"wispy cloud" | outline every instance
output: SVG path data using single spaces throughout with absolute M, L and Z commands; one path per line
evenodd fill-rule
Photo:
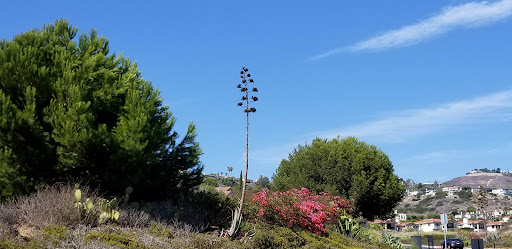
M 459 150 L 444 150 L 442 151 L 438 151 L 428 152 L 423 154 L 415 155 L 405 158 L 399 161 L 399 164 L 406 164 L 412 162 L 420 162 L 423 164 L 437 164 L 441 162 L 443 162 L 447 160 L 455 160 L 458 158 L 467 154 L 467 152 Z
M 412 137 L 428 134 L 452 127 L 457 125 L 470 124 L 481 122 L 501 122 L 506 121 L 501 116 L 508 115 L 512 110 L 512 90 L 508 90 L 472 99 L 440 105 L 435 107 L 402 111 L 395 113 L 388 117 L 383 119 L 352 126 L 328 132 L 323 132 L 316 134 L 322 137 L 351 136 L 355 136 L 359 138 L 369 139 L 374 142 L 385 143 L 395 143 L 402 142 Z
M 467 100 L 443 104 L 429 108 L 397 111 L 384 118 L 334 130 L 321 132 L 317 132 L 294 138 L 291 142 L 269 146 L 251 152 L 251 162 L 259 167 L 260 172 L 270 176 L 277 167 L 282 159 L 286 159 L 288 154 L 300 144 L 309 144 L 314 137 L 329 138 L 334 138 L 339 135 L 343 137 L 350 136 L 355 136 L 373 144 L 396 143 L 405 142 L 413 138 L 430 134 L 456 127 L 476 124 L 480 122 L 508 122 L 512 120 L 502 118 L 512 112 L 512 90 L 507 90 Z M 466 151 L 456 149 L 423 153 L 400 159 L 395 164 L 408 166 L 413 162 L 420 162 L 427 165 L 440 165 L 455 158 L 465 158 L 469 154 L 474 155 L 480 153 L 500 153 L 511 150 L 512 142 L 509 146 L 499 146 L 499 151 L 495 148 L 490 148 L 486 150 Z M 448 180 L 441 177 L 440 179 Z
M 398 29 L 388 31 L 366 40 L 357 43 L 351 46 L 333 49 L 324 53 L 312 57 L 308 60 L 316 60 L 344 52 L 353 52 L 382 50 L 413 45 L 458 28 L 476 27 L 492 23 L 506 18 L 512 15 L 512 0 L 501 0 L 496 2 L 473 2 L 461 5 L 446 7 L 439 13 L 416 23 L 402 27 Z

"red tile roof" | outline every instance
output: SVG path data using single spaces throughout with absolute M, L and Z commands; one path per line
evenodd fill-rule
M 483 223 L 483 220 L 468 220 L 468 223 Z M 463 221 L 459 221 L 456 223 L 460 224 L 463 224 Z
M 508 222 L 488 222 L 487 225 L 500 225 L 505 224 Z
M 416 223 L 412 222 L 401 222 L 396 224 L 398 225 L 396 226 L 402 226 L 413 225 Z
M 386 219 L 388 220 L 376 220 L 368 222 L 370 223 L 382 223 L 395 222 L 390 219 Z
M 423 220 L 415 222 L 417 224 L 429 223 L 438 222 L 440 223 L 442 221 L 439 219 L 426 219 L 424 220 Z

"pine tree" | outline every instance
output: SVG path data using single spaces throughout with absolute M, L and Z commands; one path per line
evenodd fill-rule
M 75 38 L 78 31 L 64 20 L 57 20 L 54 25 L 49 25 L 40 30 L 35 29 L 16 36 L 12 41 L 0 41 L 0 199 L 27 192 L 38 185 L 59 180 L 81 180 L 112 194 L 122 193 L 125 187 L 134 187 L 133 197 L 152 199 L 166 198 L 200 184 L 202 167 L 199 157 L 201 150 L 196 140 L 195 124 L 190 123 L 186 134 L 181 142 L 177 141 L 178 133 L 173 130 L 175 119 L 168 107 L 163 105 L 159 92 L 147 81 L 143 80 L 136 64 L 121 55 L 110 53 L 108 41 L 93 30 L 87 35 L 81 34 L 77 42 Z

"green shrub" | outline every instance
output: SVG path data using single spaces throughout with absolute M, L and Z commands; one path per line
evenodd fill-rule
M 305 245 L 305 240 L 290 228 L 280 227 L 274 227 L 266 231 L 263 229 L 255 234 L 251 241 L 251 248 L 259 249 L 276 248 L 282 249 L 293 248 L 298 248 Z
M 137 241 L 130 239 L 131 235 L 124 233 L 120 231 L 113 231 L 111 232 L 92 232 L 86 233 L 84 240 L 86 242 L 90 242 L 88 241 L 95 240 L 100 241 L 110 246 L 115 246 L 123 248 L 134 249 L 148 249 L 150 248 L 141 243 Z
M 149 233 L 150 233 L 157 236 L 169 239 L 175 238 L 171 229 L 167 227 L 162 225 L 161 223 L 154 222 L 150 225 L 152 226 L 149 229 Z
M 64 239 L 66 236 L 66 227 L 64 226 L 45 226 L 43 229 L 43 238 L 47 241 L 51 243 L 57 248 L 60 243 L 60 241 Z
M 29 242 L 25 244 L 20 243 L 16 242 L 6 241 L 0 241 L 0 249 L 45 249 L 45 247 L 34 241 Z
M 172 203 L 172 209 L 167 217 L 159 215 L 162 218 L 173 219 L 191 225 L 200 231 L 209 225 L 213 225 L 221 227 L 227 227 L 231 219 L 232 211 L 238 204 L 236 201 L 227 197 L 223 196 L 217 192 L 199 191 L 186 195 L 181 195 L 177 200 Z M 169 212 L 168 209 L 163 211 Z

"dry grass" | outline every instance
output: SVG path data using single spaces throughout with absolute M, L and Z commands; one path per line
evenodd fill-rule
M 92 213 L 88 214 L 81 214 L 74 206 L 74 194 L 75 188 L 69 184 L 60 184 L 44 188 L 28 196 L 19 198 L 14 204 L 16 207 L 17 223 L 31 226 L 39 228 L 55 225 L 68 226 L 75 226 L 80 224 L 85 225 L 96 225 L 97 221 L 97 215 Z M 88 198 L 97 199 L 95 193 L 90 191 L 86 186 L 81 189 L 83 199 Z

